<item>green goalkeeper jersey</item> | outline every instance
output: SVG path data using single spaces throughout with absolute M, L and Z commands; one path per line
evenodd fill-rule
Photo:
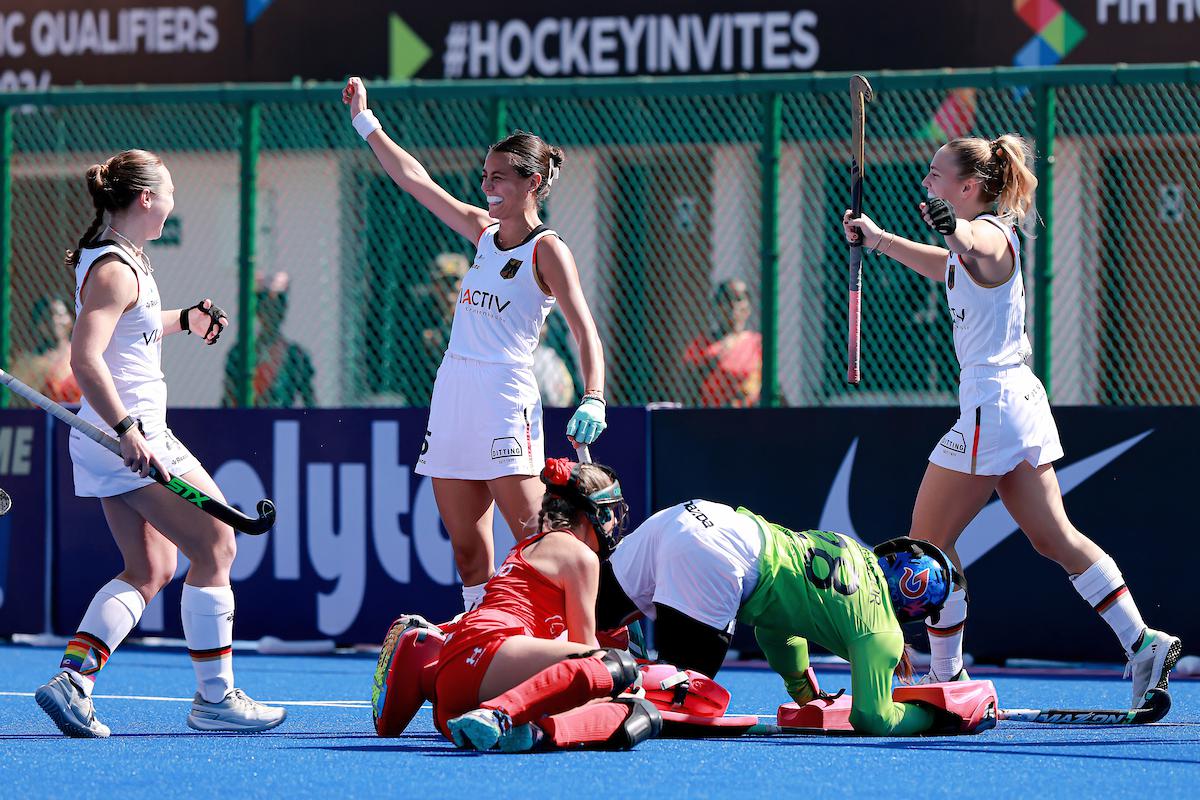
M 813 530 L 796 532 L 768 522 L 742 507 L 739 512 L 751 517 L 759 524 L 763 534 L 763 546 L 758 565 L 757 585 L 739 611 L 739 620 L 755 626 L 790 632 L 815 642 L 843 658 L 848 658 L 850 644 L 868 634 L 899 631 L 899 625 L 890 604 L 886 581 L 873 553 L 843 534 Z
M 873 553 L 843 534 L 813 530 L 797 532 L 772 524 L 742 507 L 737 511 L 756 520 L 762 533 L 763 546 L 758 562 L 757 584 L 737 615 L 739 621 L 755 626 L 756 636 L 771 667 L 782 676 L 789 693 L 796 702 L 806 702 L 814 696 L 805 673 L 808 667 L 807 639 L 813 641 L 850 662 L 853 704 L 850 720 L 856 730 L 874 735 L 910 735 L 930 729 L 934 716 L 925 708 L 891 701 L 892 677 L 903 651 L 903 635 L 892 608 L 885 579 Z

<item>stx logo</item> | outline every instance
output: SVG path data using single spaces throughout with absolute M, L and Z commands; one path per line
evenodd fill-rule
M 166 487 L 184 499 L 201 508 L 210 498 L 202 493 L 197 489 L 185 483 L 179 477 L 173 477 Z
M 501 301 L 499 297 L 489 292 L 477 290 L 464 289 L 460 299 L 459 304 L 466 304 L 475 307 L 481 307 L 485 310 L 493 310 L 498 313 L 502 313 L 510 305 L 511 301 Z

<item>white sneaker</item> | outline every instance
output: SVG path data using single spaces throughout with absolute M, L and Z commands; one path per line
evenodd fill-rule
M 1170 671 L 1179 659 L 1182 652 L 1181 639 L 1162 632 L 1147 628 L 1142 635 L 1140 645 L 1135 653 L 1130 656 L 1125 668 L 1124 677 L 1133 679 L 1133 691 L 1131 708 L 1141 708 L 1145 701 L 1145 694 L 1152 688 L 1167 690 Z
M 936 683 L 964 681 L 971 680 L 965 669 L 961 668 L 952 678 L 946 679 L 939 678 L 931 668 L 928 673 L 915 682 L 918 685 Z
M 286 709 L 270 706 L 252 700 L 240 689 L 235 688 L 228 693 L 220 703 L 210 703 L 205 701 L 199 693 L 195 695 L 187 721 L 188 726 L 199 731 L 241 732 L 245 733 L 266 731 L 279 725 L 286 719 Z
M 93 702 L 91 698 L 83 693 L 64 670 L 35 692 L 35 698 L 39 706 L 45 711 L 61 732 L 70 737 L 79 738 L 105 738 L 110 736 L 110 729 L 96 719 Z

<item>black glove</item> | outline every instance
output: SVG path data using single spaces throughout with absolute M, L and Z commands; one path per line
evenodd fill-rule
M 180 325 L 182 330 L 190 335 L 192 333 L 189 323 L 189 315 L 191 310 L 196 309 L 209 316 L 210 321 L 204 335 L 206 340 L 216 327 L 216 333 L 207 343 L 211 345 L 217 341 L 221 332 L 223 332 L 226 324 L 220 320 L 227 317 L 224 311 L 208 300 L 203 300 L 191 307 L 180 310 Z
M 945 200 L 933 196 L 926 201 L 926 211 L 931 221 L 930 227 L 943 236 L 948 236 L 954 233 L 957 220 L 953 210 Z

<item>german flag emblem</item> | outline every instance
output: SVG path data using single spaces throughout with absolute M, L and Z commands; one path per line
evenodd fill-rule
M 500 278 L 508 280 L 514 278 L 523 263 L 521 260 L 513 258 L 509 260 L 505 266 L 500 270 Z

